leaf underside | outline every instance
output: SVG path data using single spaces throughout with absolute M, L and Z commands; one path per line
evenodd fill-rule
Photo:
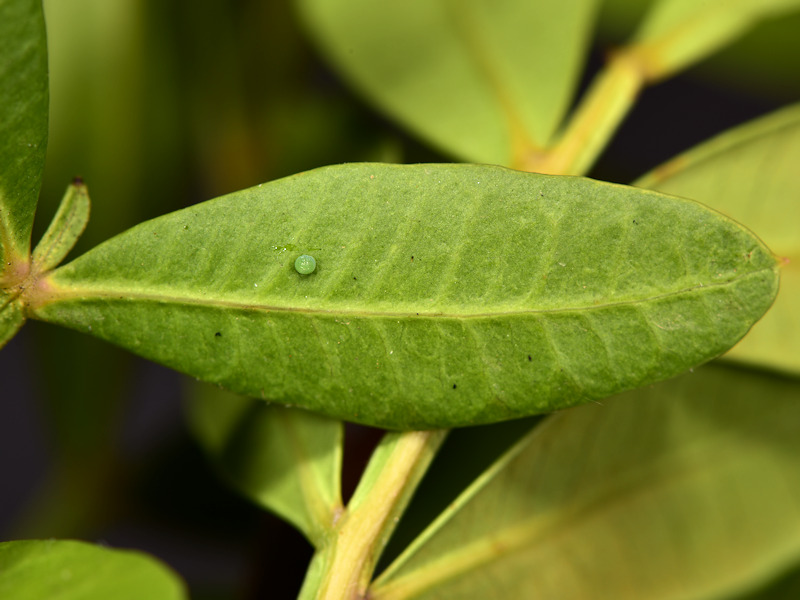
M 52 273 L 29 298 L 31 315 L 99 336 L 164 364 L 235 391 L 382 427 L 419 429 L 484 423 L 555 410 L 669 377 L 722 353 L 739 339 L 771 304 L 777 288 L 776 262 L 767 248 L 742 226 L 698 204 L 647 191 L 579 178 L 545 176 L 486 166 L 357 164 L 323 168 L 239 192 L 139 225 Z M 313 254 L 318 268 L 310 275 L 299 275 L 292 264 L 299 254 Z

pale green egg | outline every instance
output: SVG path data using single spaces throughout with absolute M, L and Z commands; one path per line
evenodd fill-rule
M 298 257 L 295 261 L 294 265 L 297 272 L 303 275 L 307 275 L 312 273 L 316 267 L 316 262 L 314 257 L 305 254 Z

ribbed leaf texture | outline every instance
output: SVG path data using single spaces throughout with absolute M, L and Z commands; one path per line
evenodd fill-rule
M 240 192 L 144 223 L 100 246 L 41 280 L 26 298 L 33 316 L 96 335 L 177 369 L 237 391 L 351 420 L 391 428 L 434 428 L 490 422 L 560 409 L 669 377 L 722 353 L 737 341 L 771 304 L 778 286 L 777 264 L 771 252 L 743 226 L 701 205 L 649 191 L 579 178 L 536 175 L 487 166 L 358 164 L 324 168 Z M 310 276 L 297 273 L 293 262 L 301 253 L 315 256 L 317 268 Z

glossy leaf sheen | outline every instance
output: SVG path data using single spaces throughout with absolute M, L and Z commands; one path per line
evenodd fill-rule
M 330 60 L 382 109 L 431 142 L 454 155 L 470 161 L 508 165 L 524 160 L 524 153 L 546 146 L 568 107 L 583 62 L 596 4 L 595 0 L 562 0 L 558 2 L 531 2 L 524 0 L 301 0 L 300 5 L 310 29 Z
M 264 401 L 245 398 L 205 386 L 197 389 L 188 405 L 191 427 L 223 474 L 239 491 L 296 526 L 316 547 L 320 547 L 325 535 L 331 531 L 339 513 L 343 510 L 340 491 L 343 427 L 341 421 L 329 419 L 303 410 L 267 405 Z
M 529 598 L 569 600 L 725 598 L 764 583 L 800 557 L 800 471 L 797 467 L 800 443 L 796 425 L 800 420 L 800 387 L 797 382 L 711 366 L 669 382 L 552 416 L 484 474 L 375 582 L 369 596 L 375 600 Z
M 31 231 L 43 172 L 47 135 L 48 113 L 47 50 L 41 0 L 0 0 L 0 117 L 0 258 L 5 262 L 26 259 L 29 251 Z
M 383 427 L 424 429 L 490 422 L 563 408 L 675 375 L 730 348 L 768 308 L 777 289 L 776 263 L 770 252 L 748 230 L 699 204 L 633 188 L 579 178 L 546 176 L 484 166 L 360 164 L 323 168 L 217 199 L 137 226 L 52 273 L 31 296 L 33 315 L 108 339 L 156 361 L 239 392 Z M 294 270 L 295 256 L 313 252 L 318 267 L 305 277 Z
M 0 597 L 6 600 L 123 600 L 180 600 L 188 597 L 180 579 L 159 561 L 140 552 L 116 550 L 76 541 L 36 540 L 34 541 L 0 542 Z
M 797 176 L 797 166 L 800 162 L 800 106 L 793 106 L 725 133 L 670 161 L 639 180 L 636 185 L 702 201 L 753 229 L 785 262 L 781 271 L 781 289 L 774 305 L 767 314 L 727 356 L 733 358 L 800 374 L 800 180 Z

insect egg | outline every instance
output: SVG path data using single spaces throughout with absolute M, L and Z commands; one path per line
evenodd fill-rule
M 295 261 L 294 265 L 297 272 L 303 275 L 307 275 L 312 273 L 316 267 L 316 262 L 314 257 L 305 254 L 298 257 Z

